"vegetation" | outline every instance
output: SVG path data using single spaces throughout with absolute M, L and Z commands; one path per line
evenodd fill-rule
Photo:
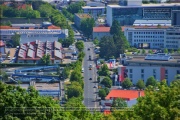
M 127 78 L 121 83 L 123 84 L 121 84 L 124 89 L 128 89 L 133 85 L 130 79 L 128 78 Z
M 108 88 L 111 88 L 112 84 L 112 80 L 108 77 L 105 77 L 101 82 L 101 84 Z
M 138 80 L 137 84 L 136 85 L 138 89 L 144 89 L 145 87 L 144 81 L 142 80 Z
M 98 70 L 98 74 L 101 76 L 109 76 L 110 72 L 109 74 L 109 70 L 107 64 L 103 64 L 101 68 Z
M 15 33 L 15 34 L 16 35 L 12 36 L 11 40 L 12 38 L 13 43 L 13 47 L 20 46 L 20 35 Z
M 148 78 L 146 84 L 146 86 L 152 85 L 150 86 L 156 86 L 156 82 L 157 83 L 155 78 L 152 76 Z
M 96 37 L 93 41 L 93 45 L 94 43 L 97 47 L 99 45 L 99 41 Z
M 51 61 L 50 58 L 51 56 L 49 54 L 45 55 L 47 54 L 43 55 L 43 56 L 40 60 L 40 64 L 42 64 L 49 65 Z
M 123 34 L 122 30 L 118 21 L 114 20 L 112 25 L 110 29 L 110 34 L 114 37 L 108 36 L 104 36 L 101 40 L 99 44 L 100 48 L 100 57 L 107 59 L 108 59 L 113 56 L 116 58 L 120 57 L 119 56 L 119 54 L 125 53 L 125 49 L 128 49 L 129 47 L 129 46 L 128 42 Z
M 164 50 L 164 53 L 168 53 L 168 49 L 166 47 Z
M 63 70 L 62 73 L 63 79 L 67 79 L 69 77 L 70 73 L 70 68 L 66 66 Z
M 101 97 L 102 100 L 104 100 L 106 96 L 106 92 L 105 89 L 100 89 L 98 93 L 99 97 Z
M 116 98 L 118 99 L 114 99 L 112 105 L 112 107 L 111 112 L 112 110 L 125 109 L 123 108 L 127 107 L 127 103 L 122 99 L 120 98 Z
M 145 54 L 146 53 L 145 49 L 142 49 L 142 54 Z
M 70 86 L 68 86 L 67 91 L 67 93 L 68 99 L 74 97 L 80 97 L 82 101 L 83 91 L 83 89 L 82 88 L 78 82 L 72 82 Z
M 82 32 L 83 30 L 84 35 L 89 38 L 90 38 L 90 35 L 91 37 L 93 30 L 94 25 L 95 27 L 95 22 L 93 18 L 86 18 L 88 19 L 83 19 L 81 22 L 80 28 Z
M 82 52 L 84 48 L 84 44 L 83 41 L 77 41 L 79 42 L 75 42 L 77 43 L 75 44 L 77 49 L 81 52 L 81 50 Z

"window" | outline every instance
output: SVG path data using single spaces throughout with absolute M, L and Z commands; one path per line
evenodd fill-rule
M 132 73 L 132 69 L 130 69 L 130 73 Z
M 130 75 L 130 79 L 132 79 L 133 75 L 131 73 Z
M 165 75 L 165 79 L 167 80 L 168 79 L 168 75 Z
M 154 75 L 155 80 L 156 79 L 156 75 Z
M 156 72 L 156 69 L 153 69 L 153 74 L 157 73 Z
M 141 79 L 144 79 L 144 74 L 141 74 Z
M 165 70 L 165 74 L 168 74 L 168 70 Z
M 144 73 L 144 69 L 141 69 L 141 73 Z

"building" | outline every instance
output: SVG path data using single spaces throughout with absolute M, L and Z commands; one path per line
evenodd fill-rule
M 135 20 L 134 24 L 132 25 L 135 26 L 171 26 L 171 20 Z
M 0 40 L 0 55 L 5 54 L 5 46 L 4 42 Z
M 63 58 L 62 50 L 62 46 L 61 43 L 60 43 L 56 41 L 52 42 L 48 41 L 44 42 L 37 40 L 33 42 L 29 42 L 25 44 L 21 44 L 21 46 L 20 46 L 17 58 L 17 62 L 20 63 L 36 63 L 36 64 L 40 62 L 40 59 L 44 56 L 42 55 L 46 55 L 49 54 L 50 56 L 50 63 L 54 64 L 58 64 L 62 62 Z
M 53 41 L 57 41 L 60 38 L 64 38 L 68 37 L 68 29 L 59 29 L 61 28 L 53 25 L 49 22 L 44 22 L 41 24 L 12 24 L 12 26 L 0 26 L 1 39 L 7 41 L 7 40 L 11 40 L 11 37 L 16 33 L 21 35 L 21 39 L 20 37 L 21 43 L 24 43 L 34 41 L 38 39 L 42 39 L 40 40 L 46 39 L 43 41 L 49 40 Z
M 112 24 L 113 20 L 118 20 L 122 26 L 129 25 L 133 25 L 134 21 L 137 20 L 172 20 L 173 25 L 180 25 L 179 23 L 180 19 L 180 16 L 177 15 L 179 15 L 180 3 L 169 3 L 151 4 L 142 4 L 142 5 L 136 1 L 132 2 L 134 1 L 131 2 L 125 6 L 115 5 L 108 5 L 107 8 L 107 23 L 110 27 Z
M 81 22 L 83 19 L 92 18 L 90 14 L 80 13 L 76 13 L 74 17 L 74 20 L 76 27 L 80 28 Z
M 124 30 L 124 34 L 130 45 L 137 48 L 142 48 L 159 49 L 163 48 L 172 49 L 176 49 L 180 48 L 180 28 L 178 27 L 160 26 L 134 26 L 132 27 L 125 27 Z
M 127 77 L 131 79 L 132 83 L 135 85 L 140 79 L 144 81 L 146 84 L 147 79 L 151 76 L 155 76 L 153 77 L 158 81 L 162 81 L 160 80 L 166 79 L 168 84 L 174 80 L 176 75 L 179 74 L 180 74 L 180 57 L 178 56 L 171 56 L 163 53 L 159 54 L 161 53 L 158 54 L 148 55 L 146 57 L 142 56 L 138 56 L 128 57 L 125 55 L 120 55 L 120 61 L 123 66 L 119 66 L 118 71 L 118 81 L 121 82 Z
M 125 100 L 126 104 L 127 102 L 128 107 L 131 107 L 136 104 L 137 100 L 136 99 L 145 95 L 144 91 L 130 90 L 126 90 L 115 89 L 111 90 L 107 96 L 106 95 L 105 101 L 102 102 L 102 105 L 104 105 L 108 107 L 109 105 L 111 108 L 114 99 L 120 98 L 124 100 Z
M 101 40 L 102 37 L 106 36 L 110 36 L 110 27 L 93 27 L 93 39 L 98 38 L 96 39 Z
M 90 14 L 94 17 L 92 18 L 96 18 L 101 15 L 104 14 L 105 10 L 105 6 L 84 6 L 83 8 L 82 6 L 83 12 L 83 13 Z

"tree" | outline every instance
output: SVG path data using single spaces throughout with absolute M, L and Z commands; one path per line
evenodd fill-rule
M 178 48 L 177 51 L 178 54 L 180 54 L 180 48 Z
M 109 93 L 109 88 L 105 87 L 106 88 L 102 88 L 105 90 L 107 96 Z
M 109 76 L 109 70 L 107 64 L 103 64 L 101 68 L 99 69 L 98 74 L 101 76 Z
M 63 78 L 64 79 L 68 78 L 70 74 L 70 68 L 66 67 L 65 67 L 62 72 Z
M 145 54 L 146 52 L 143 48 L 142 50 L 142 54 Z
M 90 35 L 91 37 L 93 30 L 94 25 L 95 27 L 95 22 L 93 18 L 86 18 L 88 19 L 83 19 L 81 22 L 80 28 L 82 32 L 83 30 L 84 35 L 89 38 L 90 38 Z
M 154 52 L 151 50 L 149 50 L 148 53 L 152 54 Z
M 118 21 L 116 20 L 114 20 L 110 29 L 110 34 L 113 35 L 122 35 L 122 30 Z
M 172 48 L 170 52 L 172 55 L 174 52 L 174 50 Z
M 76 97 L 80 97 L 82 101 L 82 99 L 83 91 L 81 86 L 80 86 L 78 82 L 72 82 L 70 86 L 68 86 L 67 90 L 67 94 L 68 98 Z
M 51 6 L 47 4 L 41 4 L 38 10 L 40 13 L 42 18 L 43 17 L 49 18 L 52 14 L 52 6 Z
M 51 56 L 49 54 L 45 55 L 47 54 L 43 55 L 43 56 L 40 60 L 40 64 L 46 64 L 46 65 L 50 64 L 51 60 L 50 59 Z
M 146 86 L 152 85 L 150 86 L 156 86 L 156 82 L 157 83 L 154 77 L 152 76 L 148 78 L 146 84 Z
M 145 87 L 144 81 L 142 80 L 138 80 L 137 84 L 136 85 L 138 89 L 144 89 Z
M 82 51 L 84 49 L 84 45 L 83 41 L 77 41 L 79 42 L 75 42 L 77 43 L 75 44 L 77 49 L 80 51 Z
M 164 53 L 168 53 L 168 49 L 166 47 L 164 50 Z
M 112 84 L 112 80 L 108 77 L 106 77 L 101 81 L 101 85 L 102 84 L 106 87 L 111 88 Z
M 14 37 L 13 35 L 11 39 L 13 40 L 13 47 L 20 46 L 20 35 L 16 33 L 15 33 Z
M 116 109 L 114 110 L 123 109 L 126 107 L 127 107 L 127 103 L 121 98 L 115 98 L 117 99 L 113 99 L 112 108 L 112 110 Z
M 97 47 L 99 45 L 99 41 L 96 37 L 93 41 L 93 45 L 94 43 Z
M 126 78 L 122 83 L 122 87 L 125 89 L 129 89 L 132 85 L 132 83 L 130 79 L 128 78 Z
M 98 94 L 99 96 L 99 98 L 100 96 L 102 100 L 104 100 L 106 96 L 106 91 L 104 89 L 100 89 Z
M 70 4 L 67 8 L 67 11 L 73 14 L 78 13 L 80 13 L 82 11 L 82 7 L 85 6 L 85 2 L 81 1 L 79 2 L 74 3 Z
M 147 0 L 143 0 L 142 3 L 145 4 L 149 4 L 149 1 Z
M 157 90 L 152 87 L 148 87 L 145 91 L 145 96 L 137 99 L 138 102 L 137 103 L 134 107 L 134 111 L 136 115 L 140 116 L 142 120 L 145 120 L 150 118 L 153 120 L 158 118 L 159 119 L 164 120 L 162 119 L 172 120 L 176 120 L 180 117 L 177 116 L 180 116 L 180 106 L 179 108 L 180 102 L 179 103 L 180 95 L 180 91 L 179 86 L 180 88 L 180 82 L 178 81 L 176 81 L 169 86 L 162 84 L 158 83 L 157 86 Z
M 112 37 L 108 36 L 104 36 L 101 40 L 99 44 L 100 47 L 100 51 L 99 56 L 102 58 L 108 59 L 110 57 L 116 54 L 116 48 L 115 50 L 116 47 L 114 43 L 114 41 Z
M 60 106 L 58 101 L 52 99 L 51 97 L 39 96 L 38 91 L 36 91 L 33 87 L 29 87 L 28 90 L 23 89 L 19 86 L 16 86 L 8 85 L 4 83 L 0 82 L 0 101 L 4 104 L 0 104 L 0 119 L 15 120 L 34 120 L 41 119 L 39 120 L 54 119 L 61 119 L 62 117 L 65 119 L 70 119 L 71 115 L 68 116 L 68 110 L 67 113 L 62 113 L 58 110 L 60 110 Z M 49 110 L 50 109 L 48 108 L 54 109 L 56 110 Z M 17 113 L 15 114 L 11 115 L 13 114 L 11 113 Z M 49 111 L 47 112 L 47 108 Z

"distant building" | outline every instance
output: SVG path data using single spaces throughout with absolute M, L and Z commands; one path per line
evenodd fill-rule
M 120 64 L 121 64 L 125 66 L 119 66 L 118 71 L 119 80 L 117 81 L 122 82 L 126 77 L 130 79 L 131 79 L 132 83 L 135 85 L 140 79 L 144 81 L 146 84 L 147 79 L 152 76 L 158 81 L 165 79 L 167 80 L 168 85 L 174 80 L 176 75 L 179 74 L 180 74 L 180 57 L 178 56 L 171 56 L 163 53 L 162 55 L 162 53 L 160 54 L 147 55 L 146 57 L 142 56 L 133 56 L 133 58 L 121 55 L 120 58 Z
M 74 20 L 76 27 L 80 28 L 81 22 L 83 19 L 92 18 L 90 14 L 78 13 L 76 13 L 74 17 Z
M 44 41 L 50 40 L 51 41 L 56 41 L 60 38 L 64 38 L 68 37 L 68 29 L 59 29 L 61 28 L 53 25 L 49 22 L 44 22 L 41 24 L 12 24 L 12 27 L 8 26 L 0 26 L 1 38 L 3 40 L 8 41 L 6 40 L 11 40 L 11 37 L 16 33 L 21 35 L 21 39 L 20 37 L 21 43 L 31 42 L 40 39 Z
M 143 48 L 158 49 L 163 48 L 172 49 L 176 49 L 180 48 L 180 29 L 179 27 L 175 27 L 163 26 L 159 25 L 161 26 L 140 26 L 126 27 L 124 30 L 124 34 L 128 41 L 131 46 L 138 48 Z
M 21 44 L 17 58 L 18 58 L 17 61 L 19 63 L 39 63 L 41 58 L 42 58 L 44 54 L 45 55 L 49 54 L 50 56 L 50 61 L 51 59 L 50 63 L 54 64 L 58 64 L 62 62 L 63 58 L 62 50 L 62 46 L 61 43 L 57 42 L 58 41 L 50 42 L 51 41 L 42 42 L 38 40 L 37 40 L 33 42 L 29 42 L 25 44 Z
M 96 39 L 101 40 L 102 37 L 106 36 L 110 36 L 110 27 L 93 27 L 93 39 L 98 38 Z
M 120 98 L 124 100 L 125 100 L 126 104 L 127 102 L 128 107 L 131 107 L 137 103 L 137 100 L 136 99 L 145 95 L 144 92 L 145 91 L 130 90 L 124 90 L 115 89 L 111 90 L 107 96 L 106 95 L 105 101 L 102 101 L 102 105 L 111 107 L 114 99 Z
M 171 20 L 135 20 L 135 23 L 134 21 L 133 26 L 159 26 L 157 25 L 162 26 L 171 26 Z
M 0 40 L 0 55 L 3 54 L 5 54 L 5 46 L 4 42 Z
M 150 4 L 144 4 L 140 5 L 140 3 L 136 1 L 132 0 L 131 1 L 133 2 L 131 2 L 125 6 L 115 5 L 108 5 L 107 8 L 107 23 L 110 27 L 111 26 L 113 21 L 115 20 L 119 21 L 122 26 L 131 25 L 133 25 L 134 21 L 137 20 L 172 20 L 173 25 L 180 25 L 178 20 L 180 20 L 180 17 L 177 15 L 179 15 L 180 3 L 168 3 Z

